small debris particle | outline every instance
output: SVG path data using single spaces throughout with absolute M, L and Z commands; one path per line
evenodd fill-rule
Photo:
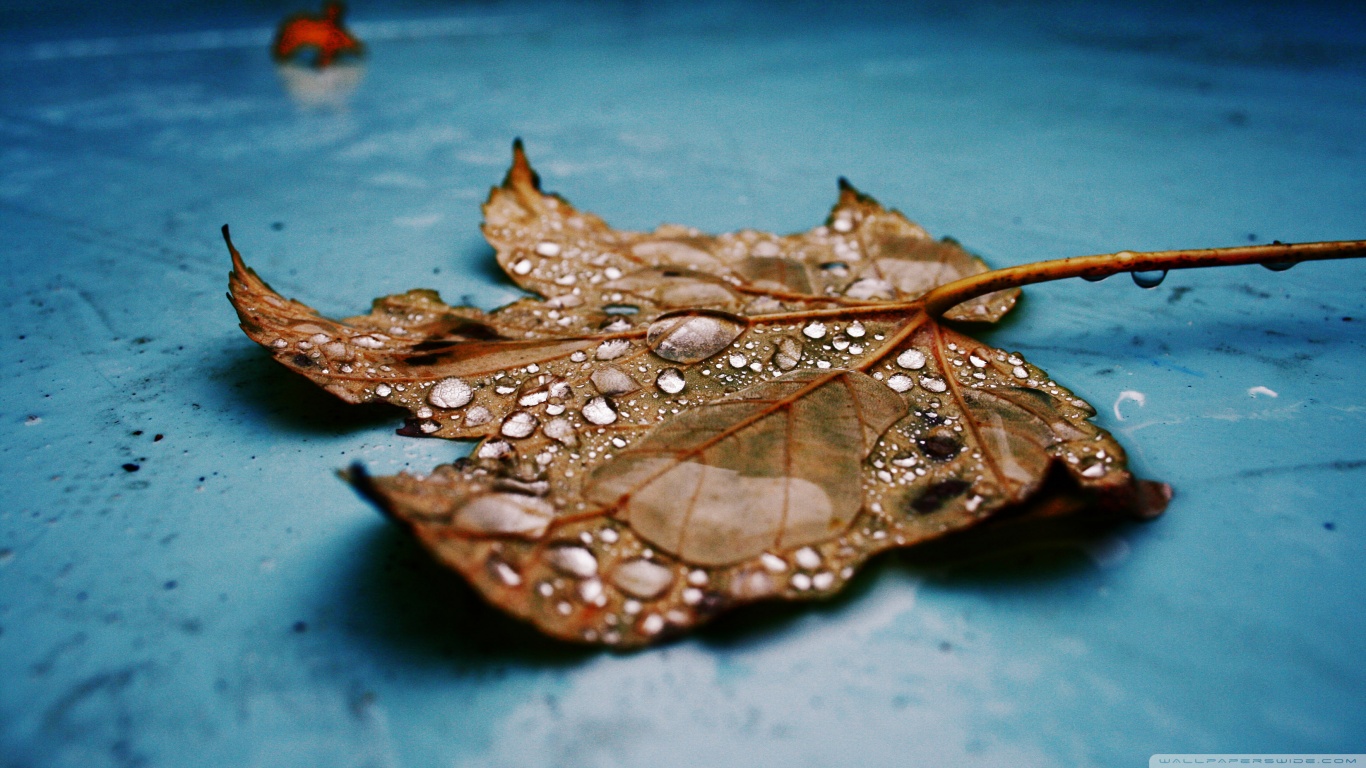
M 141 467 L 136 463 L 129 462 L 122 465 L 122 467 L 125 471 L 130 473 L 139 471 Z

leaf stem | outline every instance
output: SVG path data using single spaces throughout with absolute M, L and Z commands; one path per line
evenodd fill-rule
M 1256 264 L 1289 265 L 1303 261 L 1366 257 L 1366 240 L 1289 244 L 1281 244 L 1148 252 L 1121 251 L 1116 253 L 1065 258 L 994 270 L 954 281 L 932 290 L 921 298 L 927 313 L 936 318 L 960 303 L 992 292 L 1025 285 L 1074 277 L 1081 277 L 1098 280 L 1120 272 L 1159 271 L 1205 267 Z

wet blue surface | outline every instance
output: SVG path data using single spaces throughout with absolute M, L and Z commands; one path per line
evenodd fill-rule
M 831 605 L 756 612 L 659 649 L 621 656 L 554 645 L 489 610 L 402 539 L 333 475 L 354 460 L 381 472 L 426 470 L 465 448 L 393 435 L 396 413 L 346 407 L 276 365 L 241 334 L 224 295 L 228 262 L 217 231 L 227 221 L 249 262 L 278 289 L 335 316 L 360 312 L 374 296 L 424 285 L 492 309 L 517 295 L 490 267 L 477 208 L 521 135 L 548 187 L 624 229 L 675 221 L 710 229 L 802 230 L 824 219 L 838 176 L 1001 265 L 1087 252 L 1366 237 L 1366 29 L 1360 8 L 1148 5 L 736 6 L 364 5 L 351 18 L 372 51 L 349 94 L 292 95 L 262 47 L 283 8 L 104 6 L 68 21 L 61 6 L 14 3 L 0 14 L 0 374 L 0 766 L 686 766 L 1142 766 L 1157 751 L 1359 751 L 1366 740 L 1366 525 L 1360 488 L 1366 469 L 1366 263 L 1312 263 L 1278 274 L 1254 267 L 1179 273 L 1147 292 L 1122 277 L 1039 286 L 987 341 L 1022 353 L 1095 405 L 1142 475 L 1172 482 L 1178 496 L 1162 520 L 968 566 L 887 558 Z

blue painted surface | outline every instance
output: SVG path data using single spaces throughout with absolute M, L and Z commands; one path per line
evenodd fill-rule
M 1081 4 L 890 7 L 440 5 L 355 4 L 352 20 L 372 49 L 354 93 L 323 106 L 297 103 L 261 47 L 279 10 L 106 5 L 67 21 L 63 5 L 9 4 L 0 18 L 0 373 L 0 766 L 828 766 L 1140 766 L 1157 751 L 1360 751 L 1366 740 L 1366 531 L 1360 487 L 1366 467 L 1366 263 L 1318 263 L 1275 274 L 1256 267 L 1181 273 L 1145 292 L 1122 278 L 1039 286 L 987 341 L 1021 352 L 1096 406 L 1142 475 L 1172 482 L 1179 495 L 1161 521 L 981 565 L 884 560 L 832 604 L 742 616 L 663 648 L 622 656 L 553 645 L 492 612 L 382 522 L 332 472 L 355 460 L 377 471 L 424 470 L 461 454 L 460 445 L 394 436 L 395 413 L 346 407 L 279 368 L 240 334 L 224 294 L 228 262 L 216 230 L 228 221 L 249 262 L 279 290 L 337 316 L 361 311 L 372 296 L 424 285 L 491 309 L 517 294 L 493 272 L 478 232 L 478 204 L 505 170 L 511 137 L 522 135 L 548 186 L 625 229 L 676 221 L 710 229 L 802 230 L 824 218 L 838 176 L 1002 265 L 1085 252 L 1366 237 L 1366 28 L 1360 8 Z

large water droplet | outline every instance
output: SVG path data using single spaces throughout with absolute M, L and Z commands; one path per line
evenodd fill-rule
M 1260 265 L 1265 268 L 1275 272 L 1279 272 L 1287 270 L 1295 266 L 1299 262 L 1289 261 L 1280 261 L 1276 262 L 1265 262 Z
M 646 341 L 655 354 L 667 360 L 683 363 L 694 363 L 708 358 L 722 351 L 743 332 L 746 326 L 744 321 L 733 316 L 716 313 L 696 313 L 665 317 L 653 323 L 648 330 Z
M 639 389 L 639 385 L 629 374 L 614 366 L 603 366 L 594 372 L 590 378 L 593 384 L 600 394 L 610 396 L 625 394 Z
M 469 403 L 472 398 L 472 389 L 467 383 L 458 378 L 447 378 L 435 384 L 428 394 L 428 401 L 434 406 L 445 409 L 459 408 Z
M 672 570 L 650 560 L 638 559 L 626 562 L 619 566 L 612 572 L 611 580 L 618 588 L 635 597 L 643 599 L 652 599 L 663 593 L 671 584 L 674 576 Z
M 1110 276 L 1109 274 L 1105 274 L 1101 275 L 1082 275 L 1082 279 L 1091 282 L 1099 282 L 1104 280 Z
M 545 435 L 566 445 L 571 447 L 577 443 L 576 432 L 572 424 L 568 419 L 562 418 L 555 418 L 550 421 L 544 426 L 543 431 Z
M 541 499 L 529 496 L 503 493 L 489 493 L 478 497 L 461 507 L 454 516 L 453 523 L 460 530 L 480 534 L 513 535 L 528 538 L 538 538 L 543 534 L 554 516 L 554 511 L 550 504 Z
M 896 361 L 899 366 L 911 370 L 917 370 L 924 367 L 927 360 L 925 353 L 917 349 L 912 348 L 904 351 L 899 355 Z
M 773 357 L 773 362 L 776 367 L 785 371 L 793 369 L 800 361 L 803 351 L 803 344 L 798 340 L 789 336 L 783 336 L 777 340 Z
M 1155 270 L 1153 271 L 1137 271 L 1131 272 L 1131 276 L 1135 284 L 1144 289 L 1150 289 L 1159 286 L 1164 280 L 1167 274 L 1167 270 Z
M 586 420 L 595 425 L 606 425 L 615 422 L 618 415 L 610 403 L 605 397 L 600 396 L 592 399 L 584 406 L 581 413 Z
M 794 558 L 799 566 L 806 569 L 813 570 L 821 565 L 821 557 L 812 547 L 805 547 L 794 553 Z
M 686 382 L 682 373 L 677 369 L 671 367 L 660 372 L 655 383 L 658 388 L 662 391 L 669 394 L 676 394 L 680 392 L 685 388 Z
M 625 339 L 612 339 L 601 343 L 595 352 L 595 357 L 600 360 L 611 360 L 623 356 L 630 348 L 630 342 Z
M 465 424 L 469 426 L 478 426 L 489 422 L 492 418 L 491 412 L 486 408 L 482 406 L 476 406 L 467 412 L 465 420 Z
M 824 338 L 827 332 L 827 328 L 825 324 L 818 321 L 814 321 L 803 328 L 802 333 L 809 338 L 814 339 L 819 339 Z
M 913 380 L 908 376 L 899 373 L 893 375 L 887 379 L 887 386 L 897 392 L 905 392 L 913 388 L 914 384 Z
M 550 549 L 547 555 L 547 560 L 553 568 L 563 573 L 580 578 L 589 578 L 597 573 L 598 563 L 593 554 L 586 548 L 575 546 L 558 546 Z
M 503 435 L 511 438 L 518 439 L 527 437 L 534 433 L 538 425 L 538 420 L 528 411 L 515 411 L 508 416 L 501 426 L 500 430 Z

